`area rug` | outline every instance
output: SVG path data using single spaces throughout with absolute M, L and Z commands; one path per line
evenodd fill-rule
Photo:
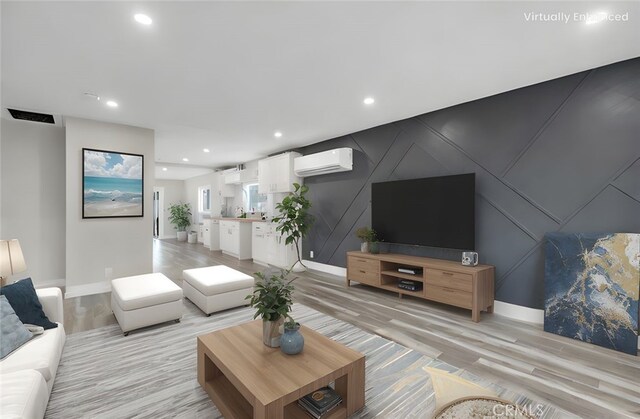
M 65 347 L 46 414 L 46 418 L 222 418 L 221 414 L 198 384 L 196 377 L 196 339 L 198 335 L 235 325 L 251 320 L 254 310 L 250 308 L 241 308 L 220 313 L 207 317 L 189 302 L 185 300 L 185 315 L 180 323 L 169 323 L 135 332 L 124 338 L 118 324 L 69 335 Z M 322 334 L 366 355 L 366 367 L 365 408 L 355 416 L 365 418 L 431 418 L 435 410 L 434 393 L 428 375 L 422 368 L 426 366 L 454 372 L 456 368 L 302 305 L 296 303 L 292 308 L 296 320 Z M 502 397 L 520 403 L 526 403 L 531 401 L 468 374 L 465 378 L 491 388 Z M 556 416 L 551 412 L 545 411 L 545 417 Z

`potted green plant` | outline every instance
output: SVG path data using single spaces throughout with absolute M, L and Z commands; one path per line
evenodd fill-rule
M 169 219 L 170 223 L 176 227 L 177 233 L 177 237 L 178 241 L 187 241 L 187 234 L 186 229 L 190 226 L 192 213 L 191 212 L 190 203 L 185 203 L 179 202 L 170 205 L 168 209 L 170 214 Z
M 263 321 L 263 343 L 269 347 L 279 347 L 282 333 L 280 329 L 291 308 L 292 300 L 292 295 L 294 288 L 292 283 L 298 278 L 288 279 L 289 274 L 293 271 L 300 271 L 306 269 L 301 261 L 300 248 L 300 242 L 307 234 L 313 222 L 313 217 L 307 212 L 312 205 L 305 195 L 308 191 L 308 187 L 294 182 L 294 191 L 282 200 L 276 207 L 280 214 L 273 218 L 273 222 L 278 223 L 276 230 L 284 237 L 286 245 L 294 244 L 296 249 L 296 260 L 288 270 L 282 269 L 279 274 L 266 275 L 260 272 L 255 274 L 258 279 L 252 293 L 245 298 L 250 300 L 250 306 L 257 308 L 254 318 L 261 317 Z
M 292 301 L 292 294 L 294 289 L 292 282 L 296 279 L 287 280 L 287 275 L 291 272 L 282 270 L 279 275 L 274 274 L 269 277 L 261 272 L 255 274 L 258 278 L 253 293 L 245 298 L 250 300 L 250 306 L 256 309 L 253 319 L 261 317 L 263 321 L 263 342 L 266 346 L 273 347 L 279 347 L 281 335 L 280 328 L 291 309 Z
M 372 228 L 366 227 L 361 227 L 356 230 L 355 234 L 361 241 L 361 251 L 364 253 L 368 253 L 370 249 L 372 243 L 377 243 L 377 233 Z
M 300 272 L 307 270 L 302 262 L 300 248 L 301 241 L 307 234 L 313 223 L 313 217 L 308 213 L 311 206 L 310 202 L 305 196 L 309 189 L 307 185 L 301 185 L 297 183 L 293 183 L 294 191 L 284 198 L 281 202 L 276 205 L 279 215 L 273 218 L 272 222 L 277 223 L 276 231 L 285 237 L 285 245 L 294 244 L 295 246 L 297 259 L 289 271 Z

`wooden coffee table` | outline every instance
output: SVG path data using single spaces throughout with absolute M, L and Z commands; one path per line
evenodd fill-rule
M 199 336 L 197 340 L 198 370 L 198 382 L 208 394 L 225 418 L 310 418 L 297 404 L 297 400 L 314 391 L 335 382 L 335 389 L 343 397 L 343 403 L 329 413 L 328 418 L 346 418 L 364 406 L 365 356 L 310 329 L 302 326 L 300 330 L 306 340 L 302 354 L 286 355 L 277 348 L 269 348 L 262 343 L 262 320 L 251 322 Z

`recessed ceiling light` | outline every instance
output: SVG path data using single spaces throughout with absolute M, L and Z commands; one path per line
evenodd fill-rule
M 136 14 L 135 13 L 134 18 L 137 22 L 142 24 L 145 25 L 149 25 L 152 23 L 152 19 L 148 16 L 144 14 Z
M 278 138 L 282 137 L 283 133 L 282 135 L 282 132 L 278 131 L 277 130 L 274 134 L 275 137 Z
M 162 170 L 162 171 L 166 171 L 169 169 L 167 167 L 163 167 Z
M 211 151 L 207 148 L 205 148 L 204 147 L 203 152 L 208 153 Z
M 187 162 L 189 161 L 189 159 L 185 157 L 186 158 L 182 158 L 182 161 Z
M 106 105 L 113 108 L 117 108 L 118 107 L 118 103 L 112 100 L 110 100 L 106 102 Z
M 364 99 L 363 102 L 365 105 L 372 105 L 375 101 L 375 99 L 371 97 L 368 97 Z

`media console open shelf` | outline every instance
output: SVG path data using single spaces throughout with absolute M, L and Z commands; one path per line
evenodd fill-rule
M 400 298 L 405 295 L 431 300 L 472 310 L 472 320 L 478 322 L 480 318 L 480 311 L 493 312 L 494 299 L 494 277 L 495 267 L 488 265 L 465 266 L 453 261 L 395 254 L 373 254 L 354 251 L 347 253 L 347 287 L 353 281 L 398 293 Z M 423 283 L 422 290 L 412 291 L 398 288 L 398 284 L 403 278 Z M 415 269 L 417 274 L 411 274 L 398 272 L 399 268 Z

